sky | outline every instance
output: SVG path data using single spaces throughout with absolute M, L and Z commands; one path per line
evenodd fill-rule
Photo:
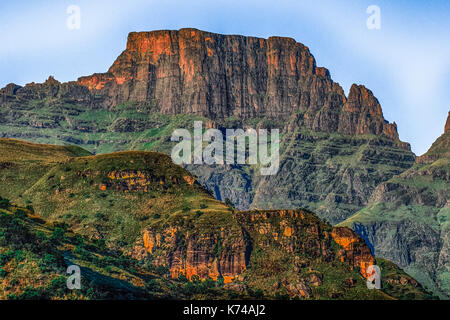
M 390 122 L 396 122 L 401 140 L 409 142 L 417 155 L 423 154 L 442 133 L 450 105 L 450 0 L 345 0 L 341 1 L 321 0 L 236 1 L 210 0 L 183 1 L 177 0 L 54 0 L 30 1 L 0 1 L 0 88 L 11 82 L 21 85 L 32 82 L 43 82 L 50 74 L 60 81 L 69 81 L 97 72 L 105 72 L 126 46 L 127 34 L 132 31 L 145 31 L 191 27 L 218 33 L 247 35 L 267 38 L 274 35 L 291 37 L 307 46 L 316 59 L 317 65 L 328 68 L 334 81 L 338 82 L 347 94 L 353 83 L 362 84 L 371 90 L 380 102 L 385 118 Z M 71 5 L 76 5 L 80 10 L 80 29 L 72 29 L 67 26 L 67 21 L 73 13 L 66 12 Z M 368 29 L 367 20 L 373 18 L 374 11 L 366 11 L 371 6 L 377 6 L 379 10 L 379 28 Z

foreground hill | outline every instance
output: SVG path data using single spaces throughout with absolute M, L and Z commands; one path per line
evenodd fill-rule
M 266 39 L 233 35 L 223 35 L 192 29 L 133 32 L 129 34 L 126 48 L 106 72 L 80 78 L 76 81 L 61 83 L 51 77 L 43 84 L 32 83 L 22 87 L 11 84 L 0 90 L 0 131 L 3 136 L 43 143 L 79 145 L 93 153 L 107 153 L 126 150 L 145 150 L 169 153 L 174 144 L 168 139 L 175 128 L 191 128 L 195 119 L 204 121 L 204 127 L 231 128 L 279 128 L 281 133 L 280 170 L 276 176 L 262 177 L 254 166 L 199 166 L 187 168 L 220 200 L 230 199 L 238 209 L 260 208 L 267 209 L 304 207 L 317 212 L 320 217 L 334 224 L 344 220 L 364 207 L 376 186 L 411 167 L 415 158 L 408 144 L 399 140 L 396 125 L 385 120 L 379 102 L 370 90 L 360 85 L 353 85 L 347 97 L 339 84 L 333 81 L 328 70 L 318 65 L 307 47 L 291 38 L 273 37 Z
M 382 184 L 376 188 L 367 207 L 340 225 L 352 227 L 362 235 L 373 249 L 375 255 L 389 259 L 399 265 L 429 288 L 447 298 L 450 296 L 450 162 L 450 113 L 443 133 L 423 156 L 417 158 L 416 164 L 412 168 Z
M 346 228 L 334 228 L 306 210 L 238 211 L 213 198 L 186 170 L 171 163 L 167 155 L 149 152 L 122 152 L 108 155 L 88 156 L 76 149 L 79 156 L 61 159 L 50 164 L 48 159 L 34 160 L 46 164 L 29 176 L 30 182 L 24 183 L 25 177 L 18 180 L 20 185 L 9 184 L 7 189 L 1 188 L 0 241 L 2 288 L 0 294 L 3 298 L 160 298 L 243 298 L 247 297 L 321 299 L 419 299 L 431 297 L 415 280 L 387 261 L 374 259 L 369 248 L 356 233 Z M 0 152 L 13 152 L 12 145 L 28 155 L 25 159 L 8 160 L 9 165 L 0 170 L 2 184 L 15 174 L 13 169 L 30 162 L 34 152 L 41 153 L 40 148 L 53 148 L 4 139 L 0 141 Z M 65 266 L 74 263 L 81 265 L 85 291 L 73 292 L 64 288 L 63 276 Z M 375 263 L 381 266 L 383 274 L 383 290 L 369 290 L 366 286 L 366 267 Z M 12 195 L 7 201 L 6 194 Z

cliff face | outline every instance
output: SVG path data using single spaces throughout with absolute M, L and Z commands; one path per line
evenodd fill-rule
M 225 229 L 218 233 L 202 234 L 198 234 L 191 232 L 186 232 L 181 228 L 169 227 L 161 232 L 150 229 L 143 230 L 142 242 L 138 241 L 138 245 L 135 248 L 136 257 L 141 258 L 145 258 L 147 254 L 157 256 L 152 260 L 156 266 L 165 265 L 169 267 L 169 271 L 172 278 L 177 278 L 181 275 L 185 275 L 190 281 L 195 276 L 203 280 L 209 278 L 217 281 L 219 277 L 223 277 L 225 283 L 229 283 L 246 269 L 249 257 L 248 255 L 251 251 L 251 244 L 244 231 L 231 232 Z M 154 252 L 158 250 L 165 253 L 159 256 Z
M 328 70 L 317 66 L 314 58 L 305 46 L 290 38 L 272 37 L 267 39 L 230 35 L 223 35 L 192 29 L 182 29 L 178 31 L 133 32 L 129 34 L 127 47 L 106 73 L 79 78 L 78 83 L 88 88 L 94 95 L 102 97 L 99 103 L 103 108 L 111 108 L 121 103 L 152 101 L 156 103 L 159 111 L 166 114 L 194 114 L 220 121 L 230 117 L 236 117 L 244 121 L 265 116 L 287 120 L 298 111 L 302 113 L 301 123 L 316 131 L 356 134 L 380 134 L 397 141 L 398 137 L 395 124 L 389 124 L 384 120 L 380 105 L 370 90 L 362 86 L 352 86 L 348 100 L 339 84 L 332 81 Z
M 331 234 L 335 242 L 342 246 L 344 248 L 338 252 L 342 262 L 347 261 L 351 264 L 352 267 L 359 267 L 362 275 L 366 278 L 368 277 L 367 270 L 368 267 L 375 264 L 375 260 L 373 257 L 370 249 L 361 237 L 355 232 L 347 228 L 335 227 Z
M 107 72 L 79 78 L 76 82 L 60 83 L 51 77 L 43 84 L 32 83 L 22 87 L 11 84 L 0 91 L 0 127 L 2 136 L 44 142 L 80 145 L 94 153 L 107 153 L 124 150 L 149 150 L 170 153 L 174 145 L 169 138 L 175 127 L 191 129 L 194 119 L 203 121 L 205 125 L 220 128 L 277 128 L 281 130 L 280 153 L 280 169 L 276 176 L 262 177 L 255 168 L 244 166 L 189 166 L 189 170 L 221 200 L 230 199 L 238 209 L 308 208 L 333 223 L 339 223 L 365 206 L 376 185 L 411 167 L 415 158 L 407 143 L 399 141 L 395 123 L 390 124 L 384 119 L 380 105 L 372 92 L 363 86 L 353 85 L 347 98 L 339 84 L 333 82 L 327 69 L 318 67 L 308 48 L 290 38 L 272 37 L 265 39 L 232 35 L 222 35 L 191 29 L 182 29 L 178 31 L 133 32 L 129 34 L 127 46 Z

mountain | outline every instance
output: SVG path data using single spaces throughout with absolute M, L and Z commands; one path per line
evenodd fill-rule
M 396 263 L 430 289 L 446 298 L 450 296 L 450 184 L 450 112 L 445 127 L 445 131 L 433 144 L 425 154 L 417 158 L 414 166 L 401 174 L 379 185 L 371 196 L 368 206 L 339 225 L 351 227 L 363 236 L 377 257 L 383 257 Z
M 233 35 L 223 35 L 192 29 L 183 29 L 176 31 L 131 32 L 128 37 L 127 47 L 106 72 L 80 78 L 76 81 L 61 83 L 51 77 L 43 84 L 30 83 L 22 87 L 11 84 L 0 90 L 0 131 L 3 137 L 17 138 L 40 143 L 63 144 L 76 144 L 95 154 L 129 150 L 145 150 L 169 153 L 174 145 L 169 139 L 175 128 L 192 128 L 194 120 L 202 120 L 205 127 L 226 128 L 280 128 L 280 170 L 276 176 L 261 176 L 257 166 L 243 165 L 215 166 L 186 166 L 220 201 L 228 199 L 239 209 L 308 208 L 333 224 L 343 221 L 364 207 L 376 186 L 411 167 L 416 159 L 408 144 L 399 140 L 395 122 L 391 124 L 384 119 L 380 104 L 371 91 L 361 85 L 353 85 L 347 97 L 340 85 L 332 80 L 328 70 L 317 66 L 314 58 L 307 47 L 290 38 L 272 37 L 266 39 Z
M 419 283 L 393 264 L 383 259 L 375 260 L 363 239 L 352 230 L 344 227 L 334 228 L 307 210 L 238 211 L 215 199 L 184 169 L 173 164 L 167 155 L 151 152 L 121 152 L 103 155 L 88 155 L 77 147 L 69 148 L 71 156 L 67 157 L 67 147 L 37 145 L 3 138 L 0 142 L 0 153 L 6 158 L 1 160 L 0 179 L 8 187 L 0 189 L 0 283 L 0 297 L 12 299 L 62 298 L 89 299 L 207 298 L 212 299 L 249 298 L 354 299 L 424 299 L 433 298 Z M 81 291 L 69 291 L 65 286 L 65 268 L 72 264 L 80 265 L 83 283 Z M 383 286 L 381 290 L 369 290 L 366 286 L 366 267 L 375 263 L 381 267 L 383 274 Z M 28 174 L 15 180 L 14 176 L 23 174 L 19 169 L 30 165 Z M 47 157 L 53 151 L 56 157 Z

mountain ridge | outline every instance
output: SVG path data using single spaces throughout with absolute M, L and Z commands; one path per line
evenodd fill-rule
M 378 101 L 370 90 L 362 86 L 353 84 L 347 98 L 340 85 L 332 80 L 328 69 L 317 66 L 314 58 L 307 47 L 291 38 L 277 37 L 261 38 L 219 34 L 188 28 L 177 30 L 165 30 L 146 32 L 131 32 L 128 36 L 127 46 L 106 73 L 98 73 L 80 78 L 76 81 L 61 84 L 51 77 L 42 86 L 33 83 L 22 87 L 10 83 L 0 91 L 0 101 L 12 95 L 35 95 L 40 88 L 46 95 L 84 101 L 92 108 L 111 108 L 125 102 L 155 102 L 158 111 L 164 114 L 195 114 L 219 121 L 232 117 L 237 117 L 245 121 L 257 117 L 275 117 L 285 120 L 291 119 L 293 113 L 301 112 L 303 116 L 294 120 L 297 126 L 304 125 L 315 131 L 349 134 L 380 134 L 398 143 L 401 147 L 409 149 L 409 145 L 399 141 L 396 125 L 388 123 L 384 118 Z
M 450 296 L 450 244 L 449 240 L 450 230 L 449 226 L 450 216 L 450 135 L 448 128 L 450 116 L 450 112 L 443 133 L 436 140 L 425 154 L 417 158 L 415 165 L 402 173 L 380 184 L 373 192 L 366 207 L 338 225 L 351 227 L 364 237 L 371 248 L 375 256 L 386 258 L 393 261 L 419 280 L 423 284 L 446 299 Z

